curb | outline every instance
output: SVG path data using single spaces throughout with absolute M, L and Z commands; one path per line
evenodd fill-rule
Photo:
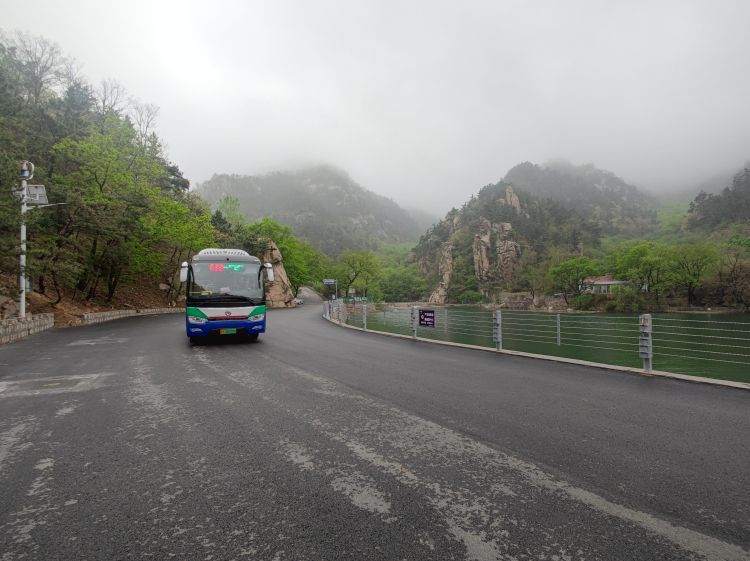
M 496 354 L 502 354 L 577 365 L 635 374 L 645 377 L 658 377 L 669 378 L 694 383 L 698 383 L 722 387 L 730 387 L 735 389 L 750 390 L 750 383 L 739 382 L 653 370 L 649 372 L 638 368 L 607 364 L 569 358 L 507 350 L 497 350 L 493 348 L 438 340 L 401 334 L 369 330 L 339 322 L 325 316 L 321 316 L 327 321 L 335 325 L 357 331 L 390 337 L 422 342 L 489 352 Z

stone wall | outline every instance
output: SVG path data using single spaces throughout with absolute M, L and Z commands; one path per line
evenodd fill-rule
M 25 319 L 13 318 L 0 321 L 0 344 L 6 344 L 39 332 L 49 329 L 54 326 L 54 314 L 48 313 L 30 315 Z M 152 308 L 135 310 L 131 309 L 121 310 L 114 310 L 103 312 L 86 313 L 81 315 L 81 325 L 88 325 L 100 323 L 130 316 L 172 313 L 185 313 L 184 308 Z
M 48 329 L 54 326 L 54 314 L 33 314 L 24 319 L 14 318 L 0 321 L 0 344 L 5 344 Z
M 82 324 L 85 325 L 95 324 L 131 316 L 140 315 L 171 313 L 185 313 L 184 308 L 176 308 L 152 308 L 136 310 L 131 309 L 121 310 L 113 310 L 105 312 L 100 312 L 86 313 L 81 315 Z

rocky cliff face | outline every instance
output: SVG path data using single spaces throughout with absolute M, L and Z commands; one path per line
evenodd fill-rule
M 439 282 L 437 287 L 430 295 L 428 299 L 428 303 L 434 303 L 441 304 L 446 302 L 452 273 L 453 273 L 453 259 L 452 255 L 453 247 L 452 243 L 446 241 L 441 248 L 438 264 Z
M 472 267 L 476 287 L 485 299 L 492 299 L 497 292 L 509 289 L 515 281 L 521 250 L 519 243 L 514 238 L 513 226 L 510 222 L 493 221 L 480 215 L 475 220 L 467 221 L 462 213 L 456 211 L 451 213 L 419 242 L 427 248 L 418 262 L 422 271 L 436 280 L 436 287 L 429 296 L 429 302 L 440 304 L 448 302 L 450 298 L 449 294 L 456 272 L 456 263 L 462 263 Z M 506 207 L 516 212 L 521 212 L 520 200 L 509 184 L 493 202 L 498 207 Z M 471 240 L 470 246 L 465 240 Z
M 480 217 L 480 230 L 474 237 L 473 248 L 473 260 L 475 276 L 478 282 L 481 293 L 486 298 L 491 298 L 492 294 L 498 290 L 509 290 L 515 279 L 515 275 L 521 252 L 520 244 L 512 239 L 512 226 L 509 222 L 493 223 L 486 218 Z M 512 193 L 512 188 L 507 189 Z
M 280 308 L 293 307 L 293 299 L 294 297 L 289 279 L 283 265 L 283 258 L 280 251 L 275 243 L 271 242 L 270 247 L 259 257 L 263 263 L 269 263 L 273 264 L 274 279 L 273 283 L 265 282 L 266 300 L 266 304 L 268 308 Z

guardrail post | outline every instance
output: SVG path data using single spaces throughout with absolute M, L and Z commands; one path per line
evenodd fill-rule
M 651 372 L 652 368 L 653 353 L 652 330 L 652 318 L 651 314 L 643 314 L 639 316 L 639 355 L 643 360 L 643 369 L 647 372 Z
M 411 311 L 411 317 L 412 336 L 415 340 L 417 336 L 419 310 L 418 306 L 412 306 Z
M 367 331 L 367 303 L 365 302 L 366 303 L 362 303 L 362 313 L 363 329 Z
M 498 351 L 502 350 L 502 315 L 500 310 L 496 310 L 493 314 L 493 339 L 495 343 L 496 349 Z
M 557 346 L 561 346 L 561 318 L 559 312 L 556 316 L 557 339 L 556 342 L 557 342 Z

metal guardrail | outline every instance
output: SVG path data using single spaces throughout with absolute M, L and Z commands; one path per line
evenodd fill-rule
M 669 318 L 647 314 L 632 316 L 584 313 L 547 313 L 539 312 L 472 310 L 432 306 L 428 307 L 365 303 L 345 303 L 340 300 L 324 303 L 324 315 L 336 321 L 369 330 L 400 333 L 414 337 L 452 341 L 470 340 L 474 344 L 502 350 L 521 345 L 539 347 L 534 353 L 552 356 L 567 356 L 576 352 L 585 353 L 596 352 L 606 360 L 594 360 L 608 364 L 641 364 L 645 371 L 652 371 L 654 357 L 669 357 L 685 361 L 694 360 L 730 364 L 736 367 L 750 367 L 750 323 L 740 322 Z M 434 311 L 434 327 L 420 326 L 418 321 L 420 309 Z M 618 357 L 619 362 L 611 361 L 605 357 Z

